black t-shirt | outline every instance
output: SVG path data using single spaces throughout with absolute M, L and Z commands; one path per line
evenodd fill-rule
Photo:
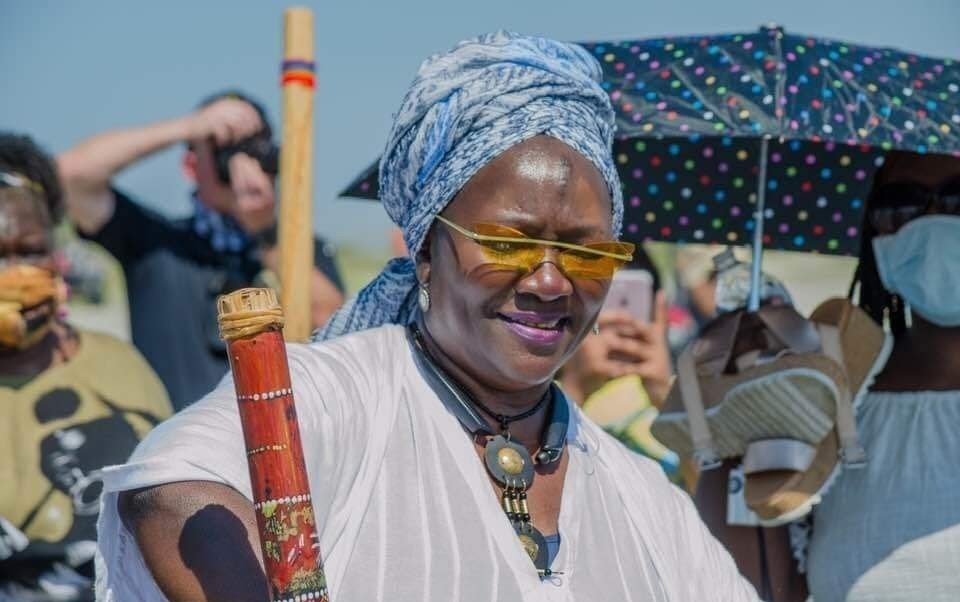
M 165 385 L 176 410 L 183 408 L 211 390 L 228 370 L 228 360 L 217 328 L 215 300 L 218 295 L 251 285 L 263 270 L 253 248 L 240 252 L 219 252 L 212 247 L 208 239 L 197 234 L 190 218 L 172 220 L 141 206 L 119 191 L 115 191 L 116 205 L 112 218 L 96 233 L 85 237 L 100 244 L 119 261 L 123 268 L 126 279 L 133 342 L 155 370 Z M 315 265 L 342 291 L 342 284 L 330 249 L 321 239 L 315 239 Z

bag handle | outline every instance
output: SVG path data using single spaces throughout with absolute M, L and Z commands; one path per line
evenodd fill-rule
M 719 468 L 721 462 L 715 447 L 706 417 L 701 390 L 699 384 L 695 356 L 695 345 L 690 345 L 679 356 L 677 369 L 678 373 L 677 382 L 680 388 L 681 399 L 686 411 L 694 450 L 693 455 L 700 471 L 704 471 Z
M 758 310 L 757 315 L 769 331 L 783 344 L 795 353 L 809 353 L 819 351 L 821 347 L 821 339 L 814 323 L 804 318 L 791 306 L 763 306 Z
M 867 459 L 866 453 L 860 442 L 852 404 L 849 381 L 847 386 L 841 388 L 836 407 L 836 429 L 840 445 L 840 457 L 845 466 L 851 468 L 859 468 L 865 466 Z M 817 324 L 823 353 L 837 363 L 846 372 L 839 332 L 837 328 L 831 325 L 823 324 Z
M 721 315 L 711 322 L 691 345 L 696 366 L 697 373 L 702 376 L 714 376 L 722 374 L 729 361 L 733 351 L 737 334 L 739 331 L 743 316 L 745 310 L 739 310 L 733 313 Z
M 743 321 L 746 310 L 740 310 L 717 318 L 698 339 L 694 344 L 697 373 L 701 376 L 715 376 L 723 373 L 731 358 Z M 794 353 L 804 353 L 820 351 L 820 340 L 815 326 L 796 312 L 792 306 L 768 306 L 760 307 L 756 314 L 764 328 L 768 339 L 775 339 L 775 344 L 782 345 Z M 746 359 L 737 364 L 750 365 Z

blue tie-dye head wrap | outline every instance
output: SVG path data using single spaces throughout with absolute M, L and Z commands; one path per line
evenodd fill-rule
M 410 256 L 390 261 L 382 273 L 336 313 L 315 338 L 322 340 L 390 323 L 407 324 L 416 313 L 414 259 L 436 217 L 479 169 L 514 145 L 540 134 L 560 139 L 597 166 L 608 185 L 612 201 L 614 231 L 619 234 L 623 210 L 620 183 L 611 155 L 614 115 L 609 99 L 600 84 L 602 73 L 598 62 L 580 46 L 500 31 L 458 44 L 451 52 L 430 57 L 422 65 L 397 114 L 380 165 L 380 200 L 391 218 L 401 228 Z

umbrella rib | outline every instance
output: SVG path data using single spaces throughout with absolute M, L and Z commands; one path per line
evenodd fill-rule
M 870 118 L 877 117 L 878 113 L 877 109 L 862 85 L 854 78 L 849 84 L 858 92 L 856 100 L 858 104 L 862 102 L 867 108 L 869 113 L 869 117 L 867 121 L 867 125 L 870 125 Z M 877 125 L 871 126 L 874 130 L 884 121 L 877 119 L 878 123 Z
M 847 108 L 856 98 L 851 98 L 853 95 L 850 90 L 842 87 L 833 87 L 833 93 L 842 106 L 847 126 L 850 131 L 849 139 L 855 139 L 858 135 L 851 111 Z M 832 64 L 829 67 L 829 71 L 825 68 L 824 70 L 825 76 L 828 72 L 833 74 L 834 81 L 839 80 L 843 76 L 842 71 L 839 66 Z
M 731 129 L 734 129 L 733 120 L 732 110 L 724 104 L 723 106 L 726 113 L 726 117 L 725 121 Z M 726 48 L 721 48 L 720 51 L 723 55 L 725 57 L 732 63 L 734 62 L 734 57 L 728 52 Z
M 693 82 L 687 77 L 685 73 L 678 71 L 674 68 L 674 73 L 677 77 L 687 89 L 692 91 L 695 97 L 702 102 L 705 108 L 714 113 L 718 118 L 722 117 L 720 109 L 711 101 L 706 97 L 698 86 L 695 86 Z M 729 119 L 722 120 L 730 127 L 732 127 Z
M 786 112 L 782 103 L 785 98 L 786 90 L 785 63 L 782 50 L 782 42 L 783 32 L 778 29 L 774 38 L 774 54 L 776 62 L 774 73 L 775 78 L 774 101 L 774 114 L 777 124 L 777 130 L 776 135 L 782 140 L 786 133 L 785 123 Z

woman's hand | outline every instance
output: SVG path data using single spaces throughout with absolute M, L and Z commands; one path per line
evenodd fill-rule
M 652 403 L 658 407 L 662 405 L 669 391 L 673 373 L 667 338 L 667 304 L 663 292 L 657 294 L 653 321 L 649 323 L 638 320 L 624 311 L 616 310 L 601 312 L 598 321 L 600 335 L 587 335 L 575 355 L 565 364 L 560 381 L 566 391 L 580 403 L 607 382 L 615 378 L 628 375 L 639 375 Z

